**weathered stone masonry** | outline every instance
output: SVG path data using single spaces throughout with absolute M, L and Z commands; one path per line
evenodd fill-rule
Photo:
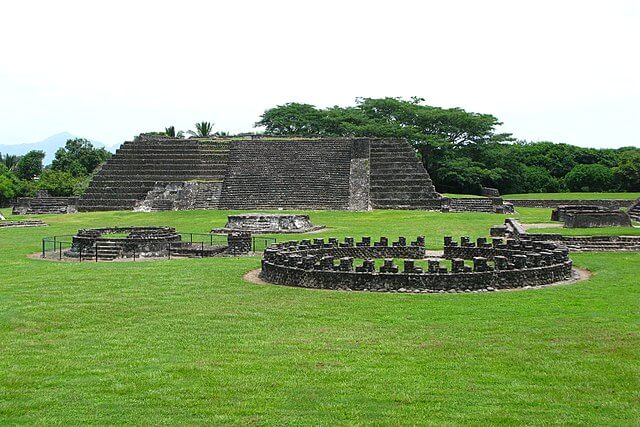
M 394 139 L 343 138 L 279 139 L 275 138 L 219 140 L 153 138 L 142 136 L 135 141 L 124 143 L 98 173 L 79 202 L 79 210 L 129 210 L 137 206 L 144 210 L 161 210 L 191 208 L 230 209 L 298 209 L 366 210 L 373 208 L 429 209 L 437 210 L 441 209 L 441 197 L 435 190 L 427 172 L 417 158 L 414 150 L 406 141 Z M 180 182 L 197 183 L 181 186 Z
M 424 238 L 420 238 L 408 245 L 405 238 L 401 238 L 390 246 L 386 237 L 372 246 L 370 238 L 364 237 L 358 244 L 350 237 L 340 244 L 335 238 L 326 242 L 322 239 L 295 241 L 273 245 L 264 252 L 260 277 L 267 282 L 283 285 L 325 289 L 384 291 L 431 292 L 489 290 L 544 285 L 564 280 L 571 277 L 572 262 L 568 257 L 568 250 L 549 242 L 522 242 L 511 240 L 505 243 L 499 237 L 488 243 L 483 238 L 473 244 L 463 237 L 459 245 L 450 238 L 445 238 L 445 258 L 451 258 L 451 271 L 441 264 L 441 260 L 429 259 L 427 272 L 415 265 L 415 259 L 424 258 Z M 374 258 L 385 258 L 383 266 L 376 270 Z M 402 269 L 394 264 L 394 258 L 404 258 Z M 354 258 L 364 258 L 363 265 L 354 267 Z M 473 260 L 473 267 L 465 266 L 465 259 Z

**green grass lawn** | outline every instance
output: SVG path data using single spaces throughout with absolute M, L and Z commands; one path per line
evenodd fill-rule
M 524 200 L 534 199 L 543 200 L 586 200 L 609 199 L 617 199 L 634 200 L 640 198 L 640 193 L 636 192 L 635 193 L 629 192 L 613 193 L 605 192 L 601 193 L 595 192 L 569 192 L 565 193 L 538 193 L 516 194 L 511 194 L 503 195 L 503 199 Z
M 137 263 L 60 263 L 29 259 L 25 255 L 39 251 L 42 236 L 70 234 L 83 227 L 142 225 L 169 225 L 184 231 L 203 232 L 224 225 L 227 211 L 190 211 L 155 213 L 109 212 L 40 217 L 51 227 L 0 230 L 0 419 L 5 424 L 258 424 L 262 425 L 411 424 L 535 424 L 638 425 L 640 389 L 640 253 L 573 254 L 575 263 L 594 272 L 590 280 L 571 285 L 512 292 L 418 295 L 323 291 L 246 283 L 242 274 L 260 267 L 259 257 L 180 260 Z M 502 222 L 505 215 L 406 211 L 376 211 L 363 213 L 311 212 L 311 220 L 330 229 L 313 236 L 389 236 L 426 234 L 430 247 L 441 247 L 443 234 L 485 236 L 490 226 Z M 518 209 L 522 222 L 548 222 L 549 209 Z

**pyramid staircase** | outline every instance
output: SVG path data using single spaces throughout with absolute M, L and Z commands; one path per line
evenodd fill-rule
M 374 209 L 428 209 L 437 210 L 441 208 L 440 195 L 435 189 L 429 175 L 421 162 L 417 159 L 415 151 L 405 140 L 373 140 L 371 144 L 370 157 L 370 196 L 371 204 Z
M 348 209 L 350 190 L 349 182 L 351 154 L 351 141 L 341 139 L 326 139 L 309 141 L 301 140 L 281 140 L 264 138 L 256 141 L 237 141 L 231 143 L 228 172 L 223 184 L 220 207 L 224 209 L 324 209 L 339 210 Z
M 637 199 L 631 207 L 629 208 L 628 213 L 632 220 L 636 221 L 640 221 L 640 199 Z
M 125 142 L 95 176 L 85 193 L 78 202 L 78 211 L 132 210 L 137 202 L 141 202 L 157 183 L 163 183 L 196 180 L 222 180 L 226 173 L 229 150 L 227 141 L 188 139 L 152 139 L 141 137 L 135 141 Z M 158 209 L 164 206 L 160 203 Z

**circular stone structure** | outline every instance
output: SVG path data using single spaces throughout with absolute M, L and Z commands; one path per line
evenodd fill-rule
M 274 284 L 324 289 L 372 291 L 407 292 L 462 292 L 516 288 L 547 285 L 572 278 L 572 262 L 568 256 L 568 249 L 552 242 L 544 242 L 494 238 L 489 243 L 486 238 L 480 238 L 474 243 L 467 237 L 462 237 L 459 244 L 446 236 L 443 257 L 439 259 L 428 259 L 426 269 L 416 265 L 416 259 L 425 259 L 424 237 L 419 237 L 408 245 L 404 236 L 391 243 L 384 237 L 372 244 L 370 237 L 363 237 L 360 242 L 355 243 L 353 238 L 348 237 L 342 242 L 332 238 L 326 242 L 322 239 L 305 240 L 274 244 L 265 250 L 260 275 L 261 280 Z M 403 258 L 402 269 L 393 262 L 396 258 Z M 354 259 L 363 259 L 362 264 L 354 268 Z M 385 259 L 380 267 L 375 265 L 378 258 Z M 441 264 L 445 259 L 450 260 L 450 268 Z
M 256 213 L 229 215 L 227 223 L 224 228 L 213 229 L 211 233 L 248 232 L 255 234 L 294 233 L 303 233 L 315 231 L 325 228 L 324 226 L 314 226 L 310 220 L 309 215 L 303 214 L 278 214 Z
M 171 243 L 177 245 L 181 242 L 181 237 L 173 227 L 109 227 L 107 228 L 82 229 L 73 237 L 72 247 L 64 254 L 71 257 L 88 256 L 96 256 L 96 251 L 101 259 L 108 259 L 136 257 L 151 257 L 166 256 Z

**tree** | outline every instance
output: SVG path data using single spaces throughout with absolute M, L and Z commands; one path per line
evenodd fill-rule
M 4 155 L 0 154 L 0 163 L 4 165 L 10 170 L 15 170 L 15 168 L 20 158 L 20 156 L 8 154 Z
M 90 174 L 101 164 L 111 157 L 111 153 L 103 148 L 95 148 L 92 143 L 85 139 L 77 138 L 79 139 L 71 139 L 66 142 L 65 147 L 56 151 L 54 160 L 51 165 L 51 169 L 62 172 L 65 171 L 71 173 L 73 177 L 85 176 Z
M 180 138 L 180 139 L 184 138 L 184 133 L 185 132 L 181 131 L 176 132 L 174 125 L 169 127 L 165 128 L 165 135 L 166 135 L 173 138 Z
M 0 206 L 5 205 L 9 201 L 20 195 L 22 189 L 21 182 L 13 172 L 3 164 L 0 162 Z
M 71 172 L 47 169 L 42 174 L 36 185 L 37 190 L 47 190 L 50 195 L 55 196 L 65 197 L 77 195 L 75 190 L 80 181 L 81 181 L 85 178 L 74 176 Z
M 613 182 L 614 172 L 609 168 L 600 164 L 579 164 L 572 169 L 564 178 L 566 186 L 572 191 L 595 192 L 612 190 L 613 186 Z
M 613 169 L 614 176 L 614 180 L 619 189 L 626 191 L 636 192 L 640 191 L 640 150 L 624 150 L 619 156 L 619 161 L 618 166 Z
M 214 123 L 212 122 L 207 122 L 203 121 L 195 124 L 196 131 L 188 130 L 190 131 L 186 132 L 195 137 L 200 137 L 202 138 L 211 137 Z
M 17 177 L 25 180 L 30 180 L 41 174 L 43 166 L 43 160 L 46 154 L 42 151 L 37 150 L 33 150 L 19 158 L 15 168 Z

